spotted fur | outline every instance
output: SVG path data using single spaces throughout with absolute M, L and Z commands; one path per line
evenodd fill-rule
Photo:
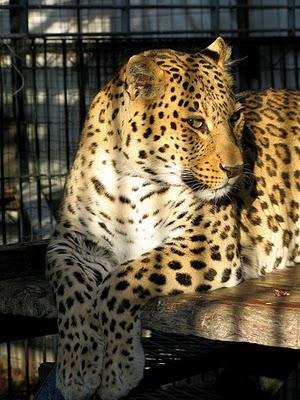
M 244 278 L 257 276 L 299 261 L 300 124 L 299 117 L 300 96 L 299 92 L 273 91 L 235 95 L 232 89 L 232 79 L 227 69 L 231 49 L 219 38 L 199 54 L 189 54 L 166 50 L 152 50 L 133 57 L 95 98 L 89 111 L 75 160 L 67 181 L 60 219 L 48 250 L 48 275 L 54 291 L 58 310 L 59 343 L 57 384 L 66 400 L 87 398 L 97 391 L 102 400 L 118 399 L 130 391 L 142 378 L 144 361 L 140 337 L 140 308 L 148 300 L 157 296 L 196 293 L 237 285 Z

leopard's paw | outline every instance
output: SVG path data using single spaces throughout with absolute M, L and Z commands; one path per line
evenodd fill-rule
M 91 336 L 84 334 L 73 333 L 71 337 L 73 339 L 67 341 L 63 340 L 59 345 L 57 361 L 56 386 L 61 393 L 65 400 L 89 400 L 101 383 L 101 374 L 103 357 L 105 345 L 101 337 Z
M 126 344 L 128 337 L 125 343 L 117 343 L 115 342 L 107 348 L 103 363 L 102 378 L 101 386 L 98 388 L 97 392 L 101 399 L 102 400 L 117 400 L 127 395 L 133 388 L 137 386 L 140 381 L 143 377 L 144 363 L 144 355 L 143 348 L 141 344 L 140 337 L 135 340 L 129 340 L 130 345 Z

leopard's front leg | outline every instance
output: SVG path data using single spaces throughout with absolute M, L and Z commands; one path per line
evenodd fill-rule
M 73 232 L 52 239 L 47 252 L 47 273 L 54 292 L 58 315 L 58 328 L 59 334 L 57 358 L 57 369 L 56 385 L 62 394 L 65 400 L 75 400 L 88 399 L 93 394 L 100 383 L 101 379 L 102 362 L 105 344 L 101 326 L 95 312 L 94 304 L 97 287 L 112 269 L 114 265 L 112 256 L 104 249 L 91 242 L 78 233 Z
M 150 299 L 159 296 L 199 292 L 216 289 L 225 286 L 233 286 L 240 282 L 241 278 L 240 261 L 236 243 L 236 235 L 229 232 L 228 239 L 219 245 L 215 245 L 203 234 L 193 234 L 185 239 L 181 237 L 163 245 L 135 260 L 128 262 L 121 270 L 115 271 L 107 277 L 97 297 L 97 307 L 104 334 L 107 338 L 107 347 L 103 363 L 102 382 L 98 392 L 102 400 L 115 400 L 125 395 L 138 384 L 143 375 L 144 356 L 140 340 L 140 333 L 141 329 L 140 314 L 141 306 Z M 234 231 L 234 227 L 229 228 Z

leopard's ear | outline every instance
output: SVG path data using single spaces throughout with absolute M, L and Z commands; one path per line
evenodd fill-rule
M 215 64 L 220 66 L 223 67 L 227 65 L 225 64 L 229 64 L 231 55 L 231 47 L 226 44 L 222 37 L 219 37 L 205 49 L 201 51 L 201 54 L 210 58 Z
M 149 58 L 143 55 L 135 55 L 130 58 L 127 64 L 126 68 L 126 72 L 127 90 L 130 96 L 131 101 L 138 96 L 148 99 L 155 97 L 161 90 L 162 84 L 164 80 L 164 71 L 153 61 Z

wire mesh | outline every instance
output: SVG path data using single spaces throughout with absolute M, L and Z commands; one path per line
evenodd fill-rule
M 198 51 L 209 43 L 208 39 L 192 39 L 187 42 L 182 39 L 150 39 L 146 40 L 132 39 L 104 40 L 100 38 L 58 38 L 54 39 L 45 36 L 23 39 L 17 43 L 9 39 L 3 40 L 0 49 L 0 101 L 1 129 L 3 133 L 0 140 L 1 204 L 1 243 L 32 240 L 49 237 L 53 229 L 66 175 L 73 158 L 88 105 L 101 86 L 110 79 L 115 71 L 133 54 L 149 48 L 162 47 L 171 47 L 185 51 Z M 248 58 L 239 63 L 234 71 L 237 89 L 260 89 L 271 87 L 299 88 L 299 46 L 292 39 L 259 41 L 246 39 L 232 40 L 235 58 Z
M 145 378 L 139 386 L 126 398 L 130 400 L 171 399 L 177 400 L 181 399 L 224 400 L 216 384 L 225 367 L 229 365 L 235 365 L 238 371 L 248 371 L 245 368 L 253 350 L 258 356 L 265 357 L 265 352 L 258 353 L 257 346 L 233 343 L 215 342 L 191 336 L 185 336 L 169 334 L 158 332 L 152 332 L 143 338 L 143 344 L 145 351 L 146 364 L 145 371 Z M 27 400 L 33 398 L 42 381 L 53 367 L 55 359 L 55 351 L 57 343 L 57 335 L 40 338 L 23 340 L 10 343 L 0 344 L 0 400 Z M 300 364 L 298 364 L 273 400 L 299 400 Z M 39 375 L 38 370 L 42 362 L 44 366 L 43 376 Z
M 294 0 L 255 0 L 251 1 L 243 0 L 183 0 L 118 0 L 114 1 L 106 0 L 62 0 L 16 0 L 12 1 L 2 0 L 0 6 L 6 15 L 2 15 L 3 23 L 1 27 L 1 34 L 12 34 L 8 14 L 24 13 L 27 17 L 26 29 L 30 35 L 58 35 L 79 36 L 83 34 L 87 35 L 110 36 L 114 35 L 152 37 L 181 35 L 185 37 L 205 36 L 220 34 L 224 35 L 237 36 L 241 34 L 252 36 L 298 36 L 300 28 L 299 22 L 300 4 Z M 21 32 L 14 32 L 14 37 L 22 35 Z
M 19 400 L 32 399 L 36 390 L 38 382 L 38 369 L 41 363 L 49 362 L 53 362 L 55 358 L 56 336 L 48 336 L 39 338 L 21 340 L 14 342 L 8 342 L 0 343 L 0 400 Z
M 96 0 L 0 0 L 0 129 L 0 179 L 1 231 L 0 240 L 2 244 L 48 237 L 52 232 L 67 172 L 71 164 L 88 105 L 97 91 L 131 55 L 146 49 L 158 47 L 170 47 L 186 51 L 198 51 L 209 43 L 217 34 L 225 35 L 233 45 L 235 58 L 243 59 L 234 70 L 237 88 L 241 90 L 274 87 L 299 88 L 299 38 L 300 4 L 293 0 L 212 0 L 192 0 L 188 1 L 172 0 Z
M 0 244 L 50 237 L 54 225 L 66 175 L 72 162 L 87 108 L 93 96 L 112 76 L 114 72 L 132 55 L 146 49 L 168 47 L 188 52 L 198 51 L 219 35 L 224 36 L 233 46 L 234 59 L 242 59 L 236 66 L 234 72 L 237 90 L 262 89 L 269 87 L 299 89 L 300 37 L 300 4 L 298 0 L 61 0 L 0 0 Z M 49 360 L 47 346 L 29 341 L 17 346 L 22 362 L 21 368 L 22 382 L 20 393 L 16 395 L 17 378 L 15 368 L 14 344 L 7 343 L 1 349 L 0 387 L 7 399 L 30 398 L 37 377 L 36 366 L 32 374 L 32 349 L 38 346 L 40 353 L 38 362 Z M 280 400 L 297 400 L 300 392 L 299 366 L 279 395 Z M 155 345 L 148 357 L 148 363 L 161 364 L 175 357 L 170 349 L 154 350 Z

